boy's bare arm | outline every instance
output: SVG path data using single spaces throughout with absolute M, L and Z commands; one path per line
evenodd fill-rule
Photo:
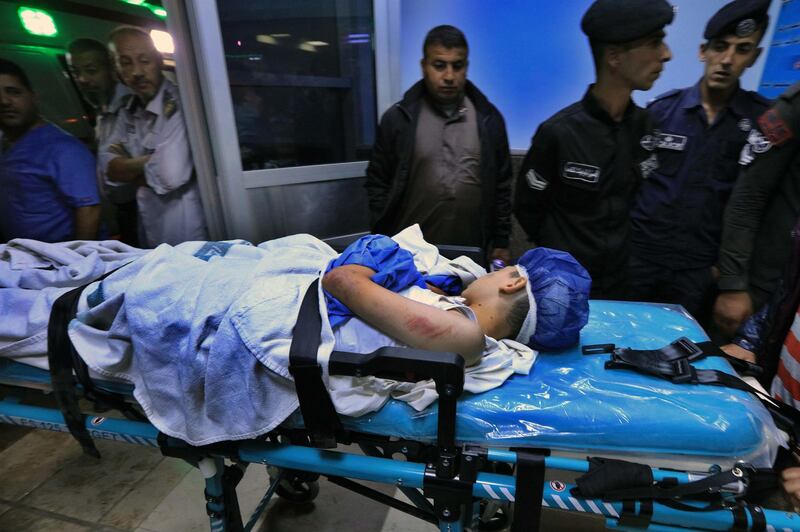
M 484 335 L 479 325 L 456 311 L 445 311 L 401 296 L 373 282 L 370 278 L 375 272 L 369 268 L 357 265 L 345 265 L 332 270 L 323 276 L 323 287 L 366 322 L 401 342 L 413 347 L 436 351 L 460 353 L 468 366 L 479 362 L 484 345 Z

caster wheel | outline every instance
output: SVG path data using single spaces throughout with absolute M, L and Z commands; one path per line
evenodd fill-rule
M 480 517 L 478 525 L 478 530 L 483 531 L 496 531 L 505 529 L 509 526 L 508 503 L 492 501 L 481 501 L 480 510 Z
M 282 479 L 278 485 L 275 492 L 279 497 L 295 503 L 304 503 L 313 501 L 317 496 L 319 492 L 319 483 L 316 481 L 305 481 L 298 479 Z

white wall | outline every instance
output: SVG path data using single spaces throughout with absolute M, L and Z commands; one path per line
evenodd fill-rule
M 592 0 L 385 0 L 401 2 L 399 32 L 401 86 L 392 92 L 401 93 L 420 78 L 421 46 L 428 29 L 440 24 L 453 24 L 464 31 L 470 46 L 469 78 L 492 100 L 505 117 L 512 149 L 526 150 L 537 125 L 560 109 L 581 98 L 595 75 L 587 40 L 580 30 L 580 19 Z M 636 102 L 643 105 L 650 98 L 670 89 L 694 84 L 702 74 L 702 67 L 696 56 L 707 20 L 729 0 L 671 0 L 679 9 L 675 21 L 667 29 L 667 41 L 673 52 L 673 59 L 651 91 L 634 93 Z M 766 49 L 759 62 L 743 76 L 742 85 L 745 89 L 756 90 L 766 55 Z M 782 1 L 772 0 L 771 23 L 764 41 L 769 43 Z

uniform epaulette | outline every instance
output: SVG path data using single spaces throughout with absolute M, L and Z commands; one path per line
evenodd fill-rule
M 647 103 L 648 107 L 654 103 L 658 101 L 672 97 L 677 95 L 681 93 L 681 89 L 673 89 L 666 92 L 651 99 Z
M 178 108 L 178 103 L 176 98 L 171 91 L 165 89 L 163 96 L 163 105 L 162 112 L 167 119 L 171 118 L 174 115 Z

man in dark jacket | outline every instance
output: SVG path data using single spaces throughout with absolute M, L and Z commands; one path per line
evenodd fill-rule
M 791 244 L 788 249 L 789 259 L 786 265 L 784 278 L 780 281 L 766 304 L 740 327 L 731 344 L 721 347 L 726 353 L 759 365 L 765 370 L 759 379 L 771 395 L 796 408 L 800 407 L 800 322 L 800 219 L 798 219 L 791 234 Z M 789 494 L 796 512 L 800 504 L 800 467 L 793 465 L 781 471 L 784 490 Z
M 766 138 L 760 146 L 753 146 L 752 153 L 742 154 L 753 162 L 738 180 L 726 209 L 718 265 L 720 273 L 718 285 L 721 292 L 717 299 L 714 310 L 714 321 L 720 329 L 730 335 L 753 310 L 758 310 L 775 290 L 790 256 L 792 227 L 800 214 L 800 83 L 796 83 L 780 96 L 773 107 L 758 119 L 758 125 Z
M 514 213 L 531 241 L 537 245 L 567 250 L 588 270 L 593 280 L 592 297 L 602 299 L 625 299 L 628 293 L 626 269 L 628 260 L 629 216 L 640 181 L 655 169 L 658 163 L 653 152 L 657 141 L 652 134 L 651 120 L 631 99 L 632 90 L 649 90 L 672 55 L 663 39 L 665 35 L 663 28 L 673 20 L 673 8 L 664 0 L 596 0 L 582 18 L 581 28 L 589 38 L 597 73 L 597 82 L 589 87 L 582 100 L 562 110 L 539 126 L 524 161 L 516 187 Z
M 437 244 L 476 246 L 489 250 L 489 259 L 509 260 L 511 166 L 505 125 L 502 115 L 476 87 L 466 79 L 468 63 L 468 45 L 462 32 L 453 26 L 438 26 L 428 33 L 423 46 L 422 79 L 409 89 L 402 100 L 391 107 L 382 117 L 372 157 L 367 170 L 367 188 L 372 231 L 391 235 L 409 225 L 419 223 L 427 240 Z

